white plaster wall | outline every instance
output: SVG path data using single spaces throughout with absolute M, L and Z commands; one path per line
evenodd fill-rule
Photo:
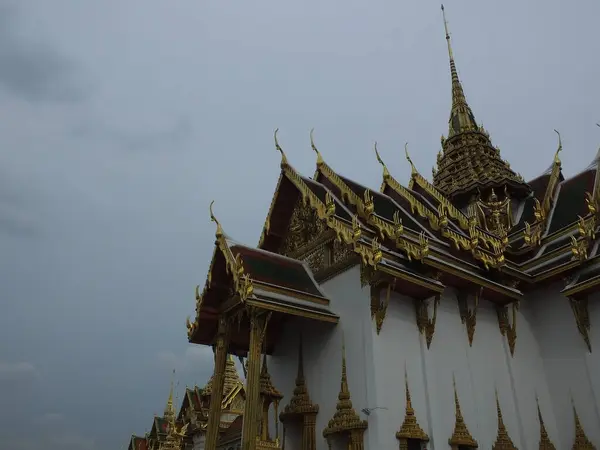
M 193 436 L 193 450 L 204 450 L 205 446 L 205 435 L 203 434 L 197 434 Z
M 317 450 L 327 450 L 327 444 L 321 433 L 335 412 L 340 386 L 342 362 L 342 334 L 345 340 L 348 380 L 352 402 L 357 412 L 364 418 L 360 410 L 373 404 L 376 400 L 370 317 L 370 305 L 369 290 L 360 286 L 360 270 L 357 266 L 324 283 L 322 287 L 331 300 L 331 309 L 341 317 L 338 326 L 302 320 L 294 320 L 289 322 L 275 352 L 270 360 L 269 367 L 275 384 L 285 396 L 283 404 L 287 403 L 292 394 L 297 367 L 298 328 L 302 329 L 304 348 L 304 366 L 307 385 L 313 402 L 318 403 L 320 407 L 316 425 L 317 443 Z M 367 431 L 365 438 L 366 448 L 377 448 L 377 434 Z M 292 445 L 289 438 L 285 445 Z
M 305 375 L 311 399 L 320 405 L 316 429 L 318 450 L 327 450 L 322 432 L 335 411 L 340 386 L 342 331 L 345 338 L 349 388 L 355 410 L 370 424 L 365 439 L 366 449 L 398 448 L 395 436 L 403 420 L 405 408 L 404 371 L 406 366 L 413 403 L 419 423 L 432 439 L 428 448 L 435 450 L 447 449 L 454 426 L 454 398 L 452 381 L 454 373 L 463 416 L 470 431 L 482 448 L 490 448 L 496 438 L 497 426 L 495 395 L 497 389 L 505 424 L 513 441 L 522 450 L 536 450 L 540 437 L 535 399 L 537 395 L 548 432 L 557 448 L 570 448 L 574 437 L 574 427 L 570 396 L 571 391 L 587 434 L 594 443 L 600 444 L 600 417 L 597 398 L 600 394 L 600 358 L 593 353 L 589 354 L 577 330 L 568 301 L 557 293 L 559 288 L 555 286 L 528 295 L 517 313 L 517 338 L 514 357 L 510 355 L 507 339 L 500 332 L 495 307 L 484 299 L 480 302 L 473 345 L 469 346 L 466 327 L 461 321 L 455 292 L 449 288 L 443 295 L 438 309 L 435 333 L 430 350 L 418 331 L 413 300 L 400 295 L 392 294 L 381 333 L 377 335 L 375 323 L 370 316 L 370 290 L 360 286 L 360 270 L 356 267 L 324 283 L 323 287 L 331 299 L 331 309 L 341 317 L 337 326 L 296 319 L 289 320 L 269 365 L 274 383 L 285 396 L 282 407 L 289 401 L 295 384 L 299 330 L 303 333 Z M 594 324 L 600 324 L 600 303 L 589 299 L 592 346 L 600 350 L 600 333 L 595 332 Z M 300 447 L 298 430 L 289 429 L 285 447 L 292 450 Z M 369 417 L 361 413 L 361 408 L 378 408 Z M 512 309 L 509 305 L 509 318 L 512 322 Z
M 504 339 L 509 373 L 512 386 L 512 393 L 515 404 L 516 424 L 518 428 L 509 429 L 516 445 L 516 437 L 518 435 L 521 443 L 519 448 L 526 449 L 538 449 L 540 434 L 540 427 L 537 410 L 536 395 L 539 400 L 540 407 L 547 430 L 551 439 L 558 448 L 568 448 L 561 445 L 556 427 L 556 423 L 541 350 L 535 330 L 537 319 L 534 306 L 535 297 L 528 297 L 521 303 L 517 316 L 517 338 L 514 355 L 510 358 L 510 353 L 506 339 Z M 512 315 L 512 307 L 509 306 L 509 314 Z M 507 422 L 506 412 L 503 419 Z
M 420 335 L 416 323 L 416 315 L 413 299 L 392 293 L 381 332 L 377 336 L 375 319 L 371 325 L 376 386 L 376 403 L 369 406 L 388 408 L 373 411 L 369 419 L 369 426 L 372 431 L 377 430 L 379 446 L 370 448 L 395 448 L 399 445 L 395 435 L 404 420 L 406 403 L 405 388 L 405 368 L 407 373 L 412 402 L 419 424 L 430 435 L 426 391 L 422 360 Z M 381 293 L 383 302 L 387 293 L 385 289 Z
M 567 448 L 573 444 L 575 431 L 571 397 L 574 401 L 582 424 L 588 436 L 596 445 L 600 445 L 600 423 L 594 386 L 599 389 L 597 377 L 600 373 L 598 355 L 593 353 L 590 355 L 577 329 L 568 299 L 560 294 L 561 284 L 555 284 L 535 293 L 530 297 L 536 319 L 533 327 L 540 347 L 553 409 L 556 422 L 555 437 L 558 447 Z M 590 301 L 590 321 L 600 320 L 600 311 Z M 591 337 L 599 345 L 598 338 Z M 592 376 L 596 378 L 592 384 Z

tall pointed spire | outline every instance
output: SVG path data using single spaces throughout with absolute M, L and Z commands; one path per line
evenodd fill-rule
M 175 369 L 173 369 L 172 377 L 170 385 L 170 390 L 168 399 L 165 407 L 164 414 L 164 419 L 171 423 L 175 422 L 176 415 L 173 398 L 174 394 L 174 387 Z
M 496 398 L 497 416 L 498 425 L 496 441 L 492 447 L 492 450 L 518 450 L 515 446 L 508 434 L 506 427 L 504 423 L 497 390 L 496 389 L 495 396 Z
M 537 409 L 538 413 L 538 417 L 540 425 L 540 433 L 539 450 L 556 450 L 556 448 L 550 439 L 547 431 L 545 425 L 540 408 L 538 399 L 536 396 Z
M 449 59 L 452 83 L 452 106 L 449 123 L 449 130 L 448 137 L 466 131 L 477 131 L 479 128 L 475 120 L 474 114 L 468 104 L 461 84 L 458 76 L 451 44 L 450 35 L 443 5 L 441 5 L 444 23 Z
M 572 450 L 596 450 L 596 448 L 590 441 L 587 437 L 579 418 L 573 399 L 572 400 L 572 405 L 575 423 L 575 440 L 572 447 Z
M 469 431 L 463 418 L 456 387 L 455 377 L 453 376 L 454 401 L 455 405 L 455 425 L 453 433 L 448 442 L 452 449 L 453 450 L 458 450 L 459 447 L 469 447 L 478 448 L 478 443 L 472 436 Z
M 449 121 L 448 137 L 441 140 L 443 152 L 438 158 L 438 167 L 434 175 L 434 186 L 458 207 L 463 208 L 473 201 L 480 193 L 487 196 L 493 188 L 498 192 L 506 191 L 511 197 L 524 198 L 532 191 L 520 175 L 516 174 L 501 157 L 499 149 L 493 146 L 487 132 L 477 124 L 473 113 L 467 102 L 457 71 L 445 11 L 442 4 L 442 12 L 450 66 L 452 93 L 452 104 Z
M 396 434 L 396 439 L 416 439 L 420 441 L 427 442 L 429 441 L 429 437 L 420 426 L 418 423 L 412 403 L 411 396 L 409 389 L 407 371 L 405 366 L 405 390 L 406 398 L 405 417 L 400 429 Z

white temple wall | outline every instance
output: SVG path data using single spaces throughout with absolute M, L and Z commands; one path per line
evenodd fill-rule
M 471 394 L 475 400 L 474 411 L 475 419 L 471 424 L 467 423 L 474 438 L 477 439 L 481 448 L 491 448 L 496 439 L 498 429 L 496 396 L 497 392 L 504 422 L 509 435 L 517 447 L 523 448 L 521 436 L 519 432 L 519 422 L 510 370 L 511 358 L 507 338 L 501 334 L 495 304 L 481 299 L 476 314 L 477 321 L 472 346 L 469 346 L 465 325 L 462 342 L 466 349 L 470 380 L 472 388 Z M 462 405 L 463 400 L 462 395 L 460 399 Z M 460 324 L 460 315 L 458 319 Z
M 320 407 L 316 422 L 317 450 L 327 450 L 327 442 L 322 436 L 322 432 L 335 412 L 340 387 L 342 364 L 342 335 L 345 342 L 348 381 L 352 402 L 357 412 L 363 418 L 367 417 L 359 411 L 373 404 L 375 399 L 375 389 L 370 316 L 370 304 L 369 289 L 360 286 L 360 270 L 357 266 L 322 284 L 323 289 L 331 300 L 331 310 L 340 316 L 340 323 L 336 326 L 305 320 L 294 320 L 287 323 L 280 341 L 269 363 L 269 368 L 275 385 L 285 396 L 281 404 L 285 406 L 291 397 L 296 376 L 299 328 L 302 328 L 305 378 L 311 399 Z M 365 440 L 367 448 L 379 448 L 370 441 L 377 438 L 376 433 L 371 433 L 367 430 Z M 291 439 L 287 439 L 286 448 L 294 448 Z
M 594 399 L 594 411 L 591 411 L 597 422 L 590 421 L 590 425 L 585 428 L 587 436 L 600 448 L 600 292 L 590 296 L 588 300 L 588 309 L 590 320 L 590 326 L 589 335 L 592 351 L 592 353 L 586 352 L 584 356 L 589 374 L 590 381 Z M 588 431 L 588 427 L 595 428 Z M 574 317 L 572 322 L 575 323 Z
M 521 449 L 538 449 L 540 434 L 540 427 L 537 410 L 536 395 L 538 399 L 547 431 L 557 448 L 562 448 L 559 441 L 546 374 L 545 368 L 535 330 L 537 318 L 532 303 L 527 299 L 522 301 L 517 314 L 517 322 L 516 329 L 517 337 L 515 347 L 514 356 L 510 356 L 507 338 L 503 338 L 507 357 L 507 366 L 511 382 L 513 399 L 515 407 L 515 426 L 509 427 L 509 418 L 503 404 L 503 415 L 505 423 L 515 444 Z M 512 306 L 509 306 L 509 315 L 512 315 Z M 519 446 L 517 438 L 521 442 Z
M 600 421 L 598 415 L 598 407 L 591 379 L 594 369 L 597 365 L 597 355 L 590 355 L 577 329 L 568 299 L 560 294 L 561 284 L 555 284 L 531 294 L 530 298 L 536 317 L 533 327 L 540 347 L 553 409 L 556 429 L 552 427 L 546 410 L 544 417 L 549 433 L 559 448 L 569 448 L 574 441 L 575 431 L 571 395 L 574 401 L 582 424 L 588 437 L 595 443 L 600 443 Z M 600 314 L 595 311 L 596 320 L 600 320 Z
M 432 428 L 428 431 L 433 449 L 443 449 L 448 448 L 448 440 L 451 436 L 454 428 L 455 418 L 453 379 L 454 375 L 462 412 L 466 423 L 473 435 L 477 440 L 477 418 L 476 405 L 469 368 L 467 353 L 468 342 L 465 328 L 461 323 L 458 308 L 458 304 L 452 291 L 446 290 L 442 296 L 437 312 L 437 319 L 433 339 L 428 350 L 424 336 L 420 337 L 427 386 L 428 390 L 427 397 Z
M 378 446 L 370 448 L 397 448 L 398 442 L 395 435 L 404 421 L 406 400 L 405 395 L 405 367 L 407 372 L 412 401 L 419 424 L 429 435 L 429 423 L 427 415 L 426 392 L 422 360 L 420 335 L 416 323 L 416 315 L 413 299 L 392 293 L 380 334 L 376 333 L 376 320 L 372 319 L 371 332 L 373 339 L 374 366 L 376 370 L 375 379 L 377 384 L 376 401 L 370 407 L 387 408 L 374 410 L 369 418 L 369 427 L 372 431 L 377 430 Z M 381 294 L 383 302 L 387 293 L 383 288 Z

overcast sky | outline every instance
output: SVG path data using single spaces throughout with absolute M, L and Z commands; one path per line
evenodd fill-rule
M 315 140 L 326 161 L 338 171 L 376 189 L 381 183 L 381 171 L 372 152 L 374 139 L 395 178 L 406 182 L 410 171 L 401 151 L 407 140 L 412 158 L 423 175 L 430 176 L 442 133 L 446 134 L 450 103 L 450 79 L 441 12 L 437 1 L 337 1 L 81 0 L 0 0 L 0 282 L 2 298 L 0 321 L 0 433 L 3 448 L 14 450 L 105 450 L 126 447 L 130 434 L 148 431 L 154 414 L 164 409 L 172 368 L 177 368 L 179 385 L 204 384 L 213 367 L 211 352 L 187 345 L 185 317 L 194 313 L 194 285 L 204 283 L 214 240 L 214 225 L 209 221 L 208 204 L 215 198 L 215 212 L 229 235 L 253 246 L 258 240 L 279 173 L 279 158 L 271 141 L 275 127 L 292 165 L 308 176 L 314 172 L 315 156 L 309 145 L 309 129 L 315 127 Z M 446 7 L 458 67 L 470 105 L 512 166 L 528 180 L 547 169 L 557 145 L 553 127 L 562 132 L 564 172 L 570 176 L 591 162 L 600 143 L 600 73 L 597 0 L 503 0 L 449 0 Z

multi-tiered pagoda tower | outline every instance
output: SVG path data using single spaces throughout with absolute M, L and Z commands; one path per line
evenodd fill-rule
M 207 413 L 205 450 L 217 450 L 229 354 L 247 358 L 244 416 L 241 431 L 241 450 L 266 448 L 379 450 L 384 449 L 591 449 L 600 439 L 600 337 L 593 328 L 600 325 L 600 261 L 598 231 L 600 216 L 600 165 L 598 157 L 578 174 L 565 180 L 561 171 L 559 134 L 557 150 L 533 149 L 537 155 L 548 154 L 549 169 L 527 182 L 510 167 L 472 112 L 460 82 L 444 16 L 450 64 L 452 103 L 447 136 L 443 138 L 432 180 L 422 175 L 405 152 L 412 171 L 407 187 L 395 180 L 375 148 L 384 175 L 378 192 L 338 174 L 310 139 L 316 155 L 316 173 L 311 180 L 295 170 L 275 137 L 275 145 L 281 156 L 281 172 L 258 247 L 245 246 L 231 239 L 210 210 L 216 226 L 215 248 L 203 291 L 197 295 L 195 319 L 188 321 L 188 341 L 215 348 L 215 362 L 211 402 Z M 283 393 L 281 423 L 265 394 L 266 363 L 260 363 L 264 354 L 268 356 L 270 390 Z

